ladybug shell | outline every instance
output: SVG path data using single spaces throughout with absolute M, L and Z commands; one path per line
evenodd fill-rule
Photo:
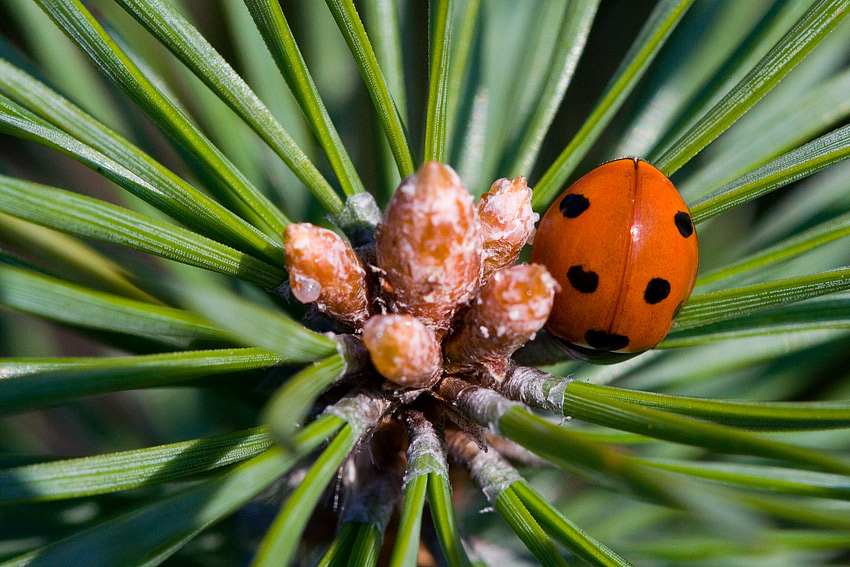
M 693 289 L 698 266 L 697 236 L 686 205 L 669 179 L 647 162 L 634 158 L 625 158 L 603 164 L 574 183 L 550 206 L 540 223 L 531 254 L 531 262 L 545 265 L 561 286 L 545 329 L 568 344 L 567 348 L 578 357 L 605 362 L 605 353 L 638 353 L 653 347 L 663 339 Z

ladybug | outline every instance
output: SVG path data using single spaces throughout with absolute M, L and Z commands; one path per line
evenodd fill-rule
M 561 286 L 545 328 L 573 357 L 600 363 L 618 362 L 652 348 L 664 338 L 693 290 L 698 266 L 697 236 L 687 206 L 669 179 L 649 163 L 638 158 L 623 158 L 603 164 L 574 183 L 550 206 L 540 223 L 531 254 L 531 262 L 545 265 Z

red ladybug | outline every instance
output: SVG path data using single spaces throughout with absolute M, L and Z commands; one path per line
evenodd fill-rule
M 531 254 L 531 262 L 545 265 L 561 286 L 545 329 L 558 338 L 573 356 L 596 362 L 617 362 L 651 348 L 664 338 L 692 291 L 698 267 L 698 249 L 697 236 L 687 207 L 670 180 L 649 163 L 637 158 L 624 158 L 601 165 L 571 185 L 549 208 L 540 223 Z

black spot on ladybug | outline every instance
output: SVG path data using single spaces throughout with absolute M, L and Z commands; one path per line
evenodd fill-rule
M 675 320 L 677 318 L 681 311 L 685 303 L 684 300 L 679 302 L 679 303 L 676 307 L 673 313 L 671 320 Z
M 610 334 L 601 330 L 588 330 L 585 334 L 585 339 L 588 345 L 596 349 L 610 351 L 624 349 L 628 344 L 629 340 L 627 336 L 612 333 Z
M 598 288 L 598 275 L 594 272 L 589 270 L 585 271 L 582 266 L 576 265 L 569 268 L 567 272 L 567 276 L 570 283 L 575 289 L 583 293 L 592 293 Z
M 587 198 L 580 194 L 569 194 L 562 199 L 560 203 L 559 208 L 563 216 L 567 218 L 576 218 L 589 207 L 589 202 Z
M 676 226 L 681 235 L 686 238 L 690 237 L 694 231 L 693 223 L 691 218 L 688 213 L 679 211 L 674 217 Z
M 656 304 L 667 298 L 671 290 L 669 282 L 667 280 L 660 278 L 653 278 L 648 283 L 645 289 L 644 296 L 645 301 L 649 304 Z

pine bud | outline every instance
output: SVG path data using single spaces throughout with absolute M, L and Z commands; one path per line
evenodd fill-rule
M 433 385 L 440 376 L 442 362 L 439 342 L 434 332 L 414 317 L 407 315 L 388 314 L 372 316 L 363 326 L 363 341 L 378 372 L 387 379 L 401 386 L 413 388 L 423 388 Z
M 387 207 L 385 218 L 377 233 L 377 263 L 383 274 L 382 287 L 386 294 L 391 311 L 413 315 L 442 335 L 448 328 L 449 321 L 460 304 L 466 302 L 478 283 L 482 264 L 482 242 L 477 214 L 470 195 L 465 189 L 456 173 L 448 166 L 435 162 L 428 162 L 401 183 Z
M 289 224 L 283 235 L 286 262 L 292 294 L 302 303 L 315 303 L 320 310 L 342 322 L 359 328 L 368 317 L 368 304 L 366 272 L 355 252 L 344 240 L 332 231 L 307 223 Z
M 512 179 L 502 178 L 493 183 L 488 193 L 484 194 L 476 205 L 481 223 L 484 248 L 484 268 L 483 279 L 488 279 L 492 273 L 515 263 L 522 248 L 533 234 L 535 222 L 539 219 L 539 215 L 533 211 L 531 204 L 532 191 L 528 188 L 526 179 L 522 176 Z
M 487 283 L 479 289 L 468 308 L 462 315 L 456 331 L 445 342 L 444 349 L 447 372 L 460 372 L 473 370 L 482 365 L 488 370 L 491 377 L 499 381 L 503 379 L 508 367 L 508 359 L 514 352 L 540 330 L 547 320 L 558 284 L 543 265 L 523 264 L 495 272 Z

